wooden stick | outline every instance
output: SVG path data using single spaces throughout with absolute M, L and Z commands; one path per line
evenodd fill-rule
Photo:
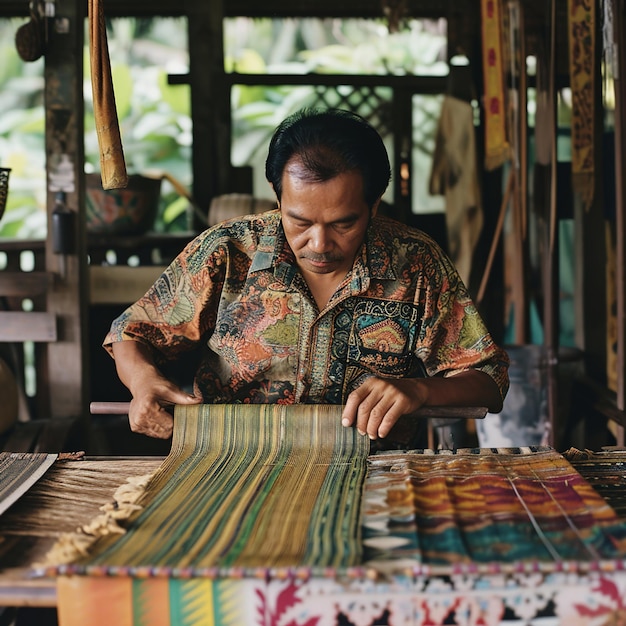
M 128 414 L 130 405 L 130 402 L 117 402 L 95 401 L 90 403 L 90 413 L 93 414 L 123 415 Z
M 485 407 L 433 406 L 419 408 L 414 417 L 428 418 L 457 419 L 483 419 L 489 410 Z M 90 404 L 90 414 L 123 415 L 128 414 L 130 406 L 130 402 L 115 402 L 97 401 Z
M 544 343 L 547 359 L 547 409 L 550 429 L 543 438 L 542 444 L 554 446 L 559 414 L 558 391 L 558 348 L 559 344 L 558 327 L 559 289 L 557 192 L 557 169 L 558 165 L 557 148 L 557 118 L 558 96 L 555 86 L 557 73 L 556 46 L 558 27 L 557 23 L 556 0 L 552 0 L 550 7 L 550 59 L 549 63 L 550 125 L 550 197 L 546 228 L 543 267 L 543 315 Z
M 114 93 L 102 0 L 89 0 L 88 11 L 90 34 L 90 57 L 91 77 L 95 123 L 100 151 L 100 163 L 103 190 L 127 187 L 128 179 L 122 146 Z
M 509 174 L 505 192 L 501 204 L 499 216 L 492 240 L 487 262 L 482 277 L 480 286 L 476 300 L 477 306 L 482 302 L 491 271 L 496 251 L 501 234 L 507 209 L 511 196 L 513 190 L 515 173 L 514 168 L 510 168 Z

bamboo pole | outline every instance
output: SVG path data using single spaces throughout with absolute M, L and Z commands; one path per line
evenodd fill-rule
M 90 40 L 90 56 L 91 78 L 95 122 L 100 152 L 100 162 L 102 183 L 103 189 L 112 189 L 123 188 L 127 186 L 128 180 L 117 114 L 111 70 L 102 0 L 89 0 L 88 9 Z
M 502 200 L 498 219 L 492 240 L 487 262 L 484 270 L 476 300 L 478 306 L 483 300 L 491 271 L 495 255 L 502 231 L 507 208 L 510 201 L 514 185 L 514 180 L 515 174 L 514 169 L 510 169 L 506 187 Z
M 556 0 L 552 0 L 550 7 L 549 73 L 550 131 L 551 136 L 550 155 L 550 194 L 545 236 L 545 257 L 543 261 L 544 285 L 544 343 L 547 361 L 547 387 L 548 415 L 550 427 L 547 440 L 543 443 L 553 446 L 555 442 L 555 434 L 558 416 L 558 325 L 557 321 L 558 305 L 558 232 L 557 207 L 557 129 L 556 108 L 557 104 L 556 85 Z

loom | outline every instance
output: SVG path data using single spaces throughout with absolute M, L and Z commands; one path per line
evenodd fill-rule
M 498 624 L 551 612 L 565 623 L 585 623 L 592 606 L 596 617 L 614 609 L 626 589 L 626 524 L 575 467 L 588 468 L 594 458 L 588 453 L 561 454 L 547 447 L 447 450 L 393 450 L 371 454 L 368 439 L 340 425 L 340 407 L 255 405 L 176 406 L 172 450 L 166 459 L 56 460 L 0 519 L 5 573 L 0 578 L 0 602 L 8 581 L 33 601 L 33 589 L 48 590 L 43 602 L 57 604 L 61 626 L 111 624 L 424 624 L 462 623 L 470 613 L 477 623 Z M 19 585 L 12 564 L 21 535 L 46 537 L 45 550 L 26 550 Z M 626 453 L 602 457 L 604 464 L 615 474 Z

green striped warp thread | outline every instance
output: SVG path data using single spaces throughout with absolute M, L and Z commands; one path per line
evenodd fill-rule
M 366 474 L 369 439 L 341 425 L 341 407 L 328 405 L 180 405 L 175 407 L 175 427 L 171 451 L 148 485 L 140 504 L 145 508 L 130 521 L 126 535 L 98 540 L 93 556 L 82 562 L 88 572 L 114 573 L 118 568 L 157 568 L 196 573 L 215 567 L 227 574 L 233 570 L 251 571 L 253 575 L 276 568 L 301 567 L 337 571 L 359 565 L 362 559 L 360 522 L 362 490 Z

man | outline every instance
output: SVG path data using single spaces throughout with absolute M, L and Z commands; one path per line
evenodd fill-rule
M 435 242 L 422 232 L 375 215 L 391 176 L 388 156 L 380 135 L 360 117 L 341 110 L 306 111 L 288 117 L 273 134 L 266 163 L 266 176 L 276 195 L 278 210 L 239 218 L 213 226 L 192 241 L 143 297 L 114 321 L 104 344 L 115 358 L 118 375 L 132 393 L 129 417 L 132 430 L 163 439 L 172 434 L 173 420 L 167 409 L 170 404 L 217 403 L 343 403 L 342 423 L 373 439 L 385 438 L 399 418 L 427 405 L 487 406 L 491 412 L 499 412 L 508 387 L 508 357 L 489 335 L 454 267 Z M 184 392 L 163 374 L 161 365 L 199 347 L 201 354 L 194 382 L 194 396 Z

